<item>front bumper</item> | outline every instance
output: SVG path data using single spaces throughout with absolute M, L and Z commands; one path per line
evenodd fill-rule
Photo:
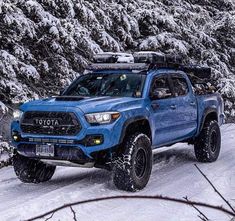
M 111 124 L 96 126 L 92 126 L 86 122 L 86 120 L 78 116 L 77 116 L 82 125 L 82 130 L 75 136 L 55 136 L 49 135 L 27 134 L 23 133 L 20 127 L 20 123 L 16 121 L 12 122 L 11 128 L 12 134 L 16 133 L 20 135 L 20 138 L 16 143 L 13 139 L 13 146 L 15 146 L 16 151 L 23 155 L 27 157 L 44 159 L 43 157 L 36 156 L 36 144 L 44 144 L 53 143 L 55 147 L 55 156 L 52 158 L 45 158 L 45 159 L 58 160 L 64 160 L 81 164 L 94 161 L 94 156 L 97 152 L 104 151 L 112 151 L 113 147 L 117 146 L 119 143 L 122 131 L 123 121 L 121 118 Z M 94 136 L 99 134 L 103 139 L 101 143 L 93 146 L 88 146 L 82 142 L 87 136 Z
M 40 157 L 36 155 L 36 144 L 32 143 L 21 143 L 17 145 L 17 152 L 22 155 L 28 157 L 36 159 L 54 160 L 61 161 L 69 161 L 69 162 L 83 165 L 88 163 L 92 163 L 93 161 L 91 158 L 87 157 L 81 149 L 75 146 L 65 146 L 57 144 L 54 145 L 54 148 L 55 152 L 53 157 L 46 157 L 40 156 Z

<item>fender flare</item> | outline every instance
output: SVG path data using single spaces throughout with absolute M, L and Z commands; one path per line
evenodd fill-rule
M 143 120 L 147 120 L 149 122 L 148 118 L 144 116 L 135 116 L 137 117 L 128 118 L 130 119 L 126 120 L 122 128 L 121 134 L 120 136 L 119 143 L 120 145 L 123 141 L 126 134 L 126 131 L 129 125 L 135 122 L 137 122 Z
M 216 114 L 218 120 L 218 115 L 217 110 L 218 109 L 214 108 L 209 107 L 211 108 L 206 108 L 202 116 L 202 121 L 201 119 L 199 130 L 199 134 L 201 132 L 205 123 L 206 119 L 209 114 L 214 113 Z

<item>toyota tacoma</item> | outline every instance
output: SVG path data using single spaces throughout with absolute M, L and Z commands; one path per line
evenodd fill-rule
M 155 52 L 138 52 L 133 55 L 123 53 L 105 53 L 96 55 L 93 63 L 88 66 L 84 74 L 80 76 L 58 96 L 27 102 L 20 106 L 14 113 L 14 119 L 11 126 L 11 131 L 14 148 L 13 164 L 16 175 L 22 182 L 31 183 L 38 183 L 50 180 L 55 172 L 56 166 L 93 167 L 108 169 L 112 171 L 114 184 L 121 190 L 134 191 L 143 189 L 149 181 L 152 167 L 152 149 L 173 145 L 178 142 L 184 142 L 194 144 L 195 156 L 199 162 L 215 162 L 220 154 L 221 141 L 220 126 L 224 122 L 223 101 L 220 95 L 214 92 L 206 83 L 211 76 L 211 69 L 206 67 L 190 66 L 182 65 L 182 60 L 176 56 L 163 55 Z

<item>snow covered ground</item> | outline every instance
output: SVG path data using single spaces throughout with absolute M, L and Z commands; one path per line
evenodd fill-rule
M 117 190 L 112 183 L 110 173 L 104 170 L 94 169 L 58 168 L 52 180 L 46 183 L 37 185 L 31 184 L 23 184 L 17 179 L 12 167 L 0 169 L 0 221 L 23 220 L 42 213 L 63 204 L 80 200 L 99 197 L 126 194 L 128 193 Z M 159 194 L 181 198 L 187 196 L 189 199 L 201 201 L 217 205 L 226 205 L 216 194 L 211 187 L 193 165 L 197 162 L 194 155 L 192 146 L 188 146 L 184 144 L 178 144 L 171 148 L 164 148 L 155 152 L 154 157 L 154 164 L 151 178 L 149 184 L 144 190 L 133 194 L 144 195 L 154 195 Z M 197 217 L 198 212 L 191 207 L 177 204 L 160 201 L 140 200 L 116 200 L 83 205 L 74 207 L 79 221 L 87 220 L 85 221 L 93 220 L 97 221 L 110 220 L 116 221 L 123 220 L 134 220 L 138 221 L 142 220 L 177 221 L 192 221 L 201 220 Z M 205 164 L 197 163 L 203 172 L 212 180 L 214 184 L 227 199 L 235 206 L 235 125 L 224 125 L 222 131 L 223 138 L 221 155 L 217 162 L 210 164 Z M 222 221 L 231 220 L 231 217 L 217 211 L 201 208 L 210 220 L 215 220 Z M 65 221 L 73 220 L 73 216 L 69 208 L 55 214 L 51 220 L 58 220 Z

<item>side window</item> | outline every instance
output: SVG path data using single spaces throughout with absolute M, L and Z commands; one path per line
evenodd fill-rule
M 165 99 L 172 97 L 173 95 L 170 88 L 167 77 L 165 76 L 161 76 L 163 77 L 156 77 L 153 81 L 150 92 L 150 98 L 154 100 Z
M 180 96 L 184 96 L 188 94 L 189 90 L 187 82 L 185 78 L 178 76 L 173 76 L 171 77 L 172 79 L 175 95 L 176 97 Z

